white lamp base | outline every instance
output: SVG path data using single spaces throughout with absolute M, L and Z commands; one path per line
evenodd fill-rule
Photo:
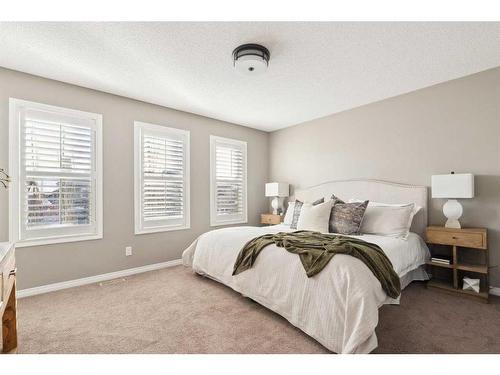
M 460 223 L 458 219 L 462 216 L 463 208 L 461 204 L 455 199 L 449 199 L 443 206 L 443 213 L 448 219 L 445 224 L 445 228 L 453 228 L 460 229 L 461 227 Z
M 278 197 L 274 197 L 272 200 L 271 205 L 273 209 L 273 214 L 276 215 L 278 214 L 278 210 L 280 207 L 280 198 Z

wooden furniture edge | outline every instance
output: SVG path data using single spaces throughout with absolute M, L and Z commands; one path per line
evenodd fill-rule
M 2 354 L 17 353 L 18 340 L 17 335 L 17 311 L 16 288 L 15 248 L 11 243 L 9 248 L 0 261 L 2 263 L 0 276 L 5 280 L 4 275 L 7 275 L 6 285 L 3 283 L 1 292 L 4 298 L 3 303 L 6 305 L 2 305 L 0 310 L 2 322 Z
M 442 226 L 429 226 L 428 225 L 427 230 L 436 230 L 448 232 L 462 232 L 469 233 L 467 232 L 478 233 L 487 233 L 487 228 L 475 228 L 471 227 L 461 228 L 449 228 Z
M 2 350 L 4 354 L 11 353 L 16 353 L 18 344 L 17 335 L 17 312 L 16 289 L 15 280 L 12 284 L 7 304 L 2 317 L 2 335 L 3 345 Z

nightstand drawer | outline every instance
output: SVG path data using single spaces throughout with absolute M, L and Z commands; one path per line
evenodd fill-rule
M 281 218 L 279 215 L 269 214 L 261 214 L 261 224 L 265 224 L 272 225 L 280 224 L 281 220 Z
M 480 232 L 469 232 L 446 230 L 448 231 L 427 229 L 426 235 L 427 237 L 427 242 L 437 244 L 449 245 L 453 245 L 465 247 L 478 248 L 482 249 L 486 248 L 486 239 L 484 234 Z

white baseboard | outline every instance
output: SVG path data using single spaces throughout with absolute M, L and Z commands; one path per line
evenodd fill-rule
M 175 260 L 147 265 L 109 273 L 97 275 L 89 277 L 77 279 L 35 287 L 16 291 L 16 298 L 22 298 L 37 295 L 64 289 L 85 285 L 96 283 L 109 280 L 155 270 L 176 266 L 182 264 L 182 259 L 177 259 Z M 490 287 L 489 294 L 497 296 L 500 296 L 500 287 Z
M 180 259 L 170 261 L 157 263 L 139 267 L 103 274 L 77 279 L 30 288 L 16 291 L 17 298 L 22 298 L 36 295 L 55 291 L 74 287 L 96 283 L 141 273 L 166 268 L 182 264 L 182 260 Z
M 497 296 L 500 296 L 500 287 L 490 287 L 489 294 Z

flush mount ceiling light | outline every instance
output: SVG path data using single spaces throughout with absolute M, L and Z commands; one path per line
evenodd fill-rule
M 264 72 L 267 68 L 269 64 L 270 54 L 268 49 L 261 45 L 257 44 L 244 44 L 234 49 L 233 54 L 233 60 L 235 68 L 239 71 L 243 73 L 251 75 L 255 75 Z

